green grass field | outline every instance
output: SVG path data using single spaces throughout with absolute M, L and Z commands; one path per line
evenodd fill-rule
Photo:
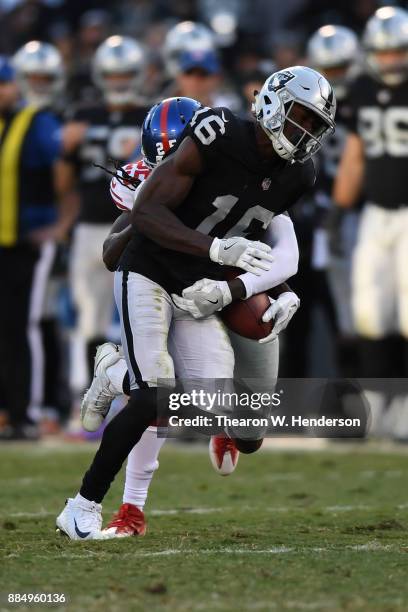
M 321 610 L 404 611 L 408 609 L 408 493 L 406 471 L 408 456 L 402 452 L 376 453 L 366 446 L 333 452 L 269 452 L 264 450 L 255 455 L 242 457 L 234 475 L 223 479 L 213 472 L 205 449 L 187 446 L 177 447 L 169 444 L 162 452 L 160 469 L 153 484 L 147 508 L 149 527 L 147 537 L 104 542 L 72 542 L 54 534 L 55 515 L 61 510 L 65 497 L 76 492 L 80 477 L 90 460 L 92 449 L 76 446 L 53 449 L 42 446 L 4 446 L 0 448 L 1 486 L 1 610 L 17 609 L 5 603 L 4 592 L 64 592 L 69 600 L 64 609 L 75 611 L 178 611 Z M 106 520 L 121 501 L 122 474 L 106 500 L 104 514 Z

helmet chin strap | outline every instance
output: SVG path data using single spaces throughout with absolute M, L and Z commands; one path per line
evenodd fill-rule
M 272 142 L 273 147 L 278 156 L 286 161 L 293 160 L 293 158 L 290 152 L 278 141 L 274 139 L 273 138 Z
M 273 149 L 276 154 L 280 159 L 284 159 L 286 161 L 290 161 L 294 162 L 290 152 L 276 139 L 272 136 L 270 132 L 265 128 L 261 121 L 259 124 L 263 131 L 267 136 L 272 145 Z

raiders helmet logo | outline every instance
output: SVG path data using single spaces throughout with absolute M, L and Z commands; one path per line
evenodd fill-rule
M 271 184 L 271 179 L 267 177 L 268 178 L 264 178 L 264 180 L 262 182 L 262 188 L 264 191 L 268 190 Z
M 274 91 L 274 92 L 278 91 L 284 87 L 287 83 L 296 76 L 288 70 L 284 70 L 276 73 L 269 83 L 268 88 L 269 91 Z

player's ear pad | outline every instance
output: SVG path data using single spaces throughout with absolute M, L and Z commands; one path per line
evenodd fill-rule
M 237 438 L 234 438 L 234 442 L 236 447 L 241 453 L 246 454 L 250 454 L 256 452 L 262 445 L 264 439 L 254 440 L 245 440 Z

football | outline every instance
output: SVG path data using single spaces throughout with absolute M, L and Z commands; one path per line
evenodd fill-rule
M 274 324 L 273 320 L 267 323 L 262 322 L 262 316 L 270 305 L 269 296 L 265 293 L 259 293 L 245 300 L 238 300 L 233 302 L 221 311 L 220 316 L 222 320 L 228 329 L 246 338 L 256 340 L 262 339 L 270 334 L 273 328 Z M 243 272 L 239 270 L 232 272 L 231 269 L 226 273 L 227 280 L 231 280 Z

